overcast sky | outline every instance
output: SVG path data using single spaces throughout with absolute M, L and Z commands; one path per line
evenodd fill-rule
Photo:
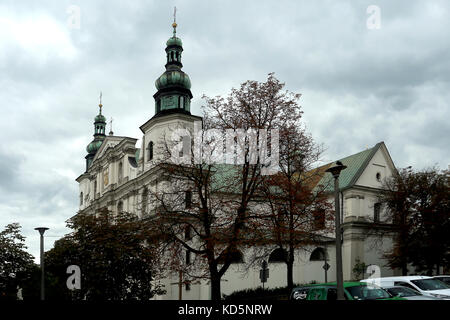
M 203 96 L 227 95 L 232 88 L 247 80 L 264 81 L 270 71 L 285 84 L 288 90 L 300 93 L 305 125 L 316 141 L 327 147 L 323 161 L 336 160 L 384 141 L 397 167 L 412 166 L 419 169 L 435 165 L 446 169 L 449 163 L 450 72 L 450 2 L 446 1 L 230 1 L 63 1 L 32 1 L 2 0 L 0 4 L 0 124 L 2 141 L 0 145 L 0 229 L 9 223 L 20 222 L 31 254 L 38 258 L 39 240 L 37 226 L 48 226 L 45 249 L 50 249 L 54 241 L 68 232 L 64 222 L 78 210 L 78 186 L 75 180 L 85 169 L 86 145 L 92 140 L 93 119 L 98 112 L 98 95 L 103 92 L 104 116 L 114 118 L 113 129 L 116 135 L 141 138 L 139 127 L 154 114 L 155 79 L 164 72 L 166 40 L 172 35 L 173 6 L 177 6 L 177 35 L 184 41 L 183 70 L 192 78 L 193 114 L 199 114 Z M 370 5 L 378 6 L 380 21 L 372 9 Z

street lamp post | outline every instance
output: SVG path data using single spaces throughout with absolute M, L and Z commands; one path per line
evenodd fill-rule
M 40 232 L 40 257 L 41 277 L 41 292 L 40 297 L 41 295 L 41 300 L 45 300 L 45 287 L 44 274 L 45 276 L 44 267 L 44 232 L 50 228 L 42 227 L 39 227 L 34 229 Z
M 339 161 L 337 161 L 335 165 L 327 169 L 326 172 L 330 172 L 334 178 L 335 205 L 335 223 L 336 263 L 336 271 L 337 293 L 337 300 L 344 300 L 343 277 L 342 262 L 341 231 L 340 219 L 339 188 L 339 176 L 341 171 L 348 168 Z

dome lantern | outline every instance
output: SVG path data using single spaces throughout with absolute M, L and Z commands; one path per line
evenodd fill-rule
M 183 66 L 181 60 L 183 49 L 181 39 L 176 36 L 176 32 L 177 24 L 174 19 L 172 26 L 173 28 L 173 35 L 166 43 L 166 62 L 165 67 L 166 71 L 155 81 L 155 84 L 157 91 L 154 96 L 155 100 L 155 115 L 160 115 L 168 113 L 185 113 L 190 114 L 190 101 L 193 97 L 190 90 L 191 86 L 191 82 L 189 76 L 181 70 Z

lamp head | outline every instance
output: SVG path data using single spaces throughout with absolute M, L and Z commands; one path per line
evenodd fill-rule
M 347 168 L 347 166 L 343 165 L 341 161 L 337 161 L 336 164 L 327 169 L 326 172 L 330 172 L 332 174 L 334 178 L 338 178 L 340 174 L 341 171 Z
M 34 229 L 37 230 L 38 230 L 41 236 L 42 235 L 43 235 L 45 231 L 49 229 L 50 228 L 44 227 L 38 227 Z

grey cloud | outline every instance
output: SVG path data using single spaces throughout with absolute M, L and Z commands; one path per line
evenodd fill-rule
M 450 28 L 450 5 L 445 1 L 377 1 L 381 11 L 381 30 L 366 29 L 367 8 L 373 1 L 188 1 L 136 1 L 130 2 L 108 1 L 22 1 L 4 0 L 0 6 L 2 16 L 20 22 L 43 19 L 56 27 L 60 38 L 41 44 L 25 39 L 0 40 L 0 95 L 2 146 L 0 150 L 1 225 L 16 221 L 20 222 L 29 237 L 30 253 L 38 254 L 34 226 L 43 223 L 50 224 L 55 236 L 65 234 L 65 220 L 76 212 L 78 197 L 77 185 L 74 178 L 84 170 L 85 146 L 92 140 L 94 116 L 98 113 L 98 91 L 103 91 L 104 115 L 114 118 L 115 134 L 140 138 L 139 126 L 152 116 L 154 111 L 154 81 L 165 69 L 165 42 L 172 34 L 171 24 L 173 5 L 178 6 L 177 33 L 184 42 L 183 64 L 192 81 L 193 111 L 199 115 L 203 95 L 227 95 L 230 89 L 249 79 L 264 81 L 269 72 L 274 72 L 289 90 L 304 94 L 299 102 L 305 111 L 304 120 L 316 141 L 327 146 L 324 160 L 334 160 L 385 140 L 396 165 L 422 167 L 436 164 L 446 168 L 450 154 L 448 144 L 450 111 L 448 106 L 450 87 L 450 44 L 447 33 Z M 81 8 L 80 30 L 68 28 L 66 8 L 74 4 Z M 22 41 L 31 41 L 30 45 L 21 45 Z

